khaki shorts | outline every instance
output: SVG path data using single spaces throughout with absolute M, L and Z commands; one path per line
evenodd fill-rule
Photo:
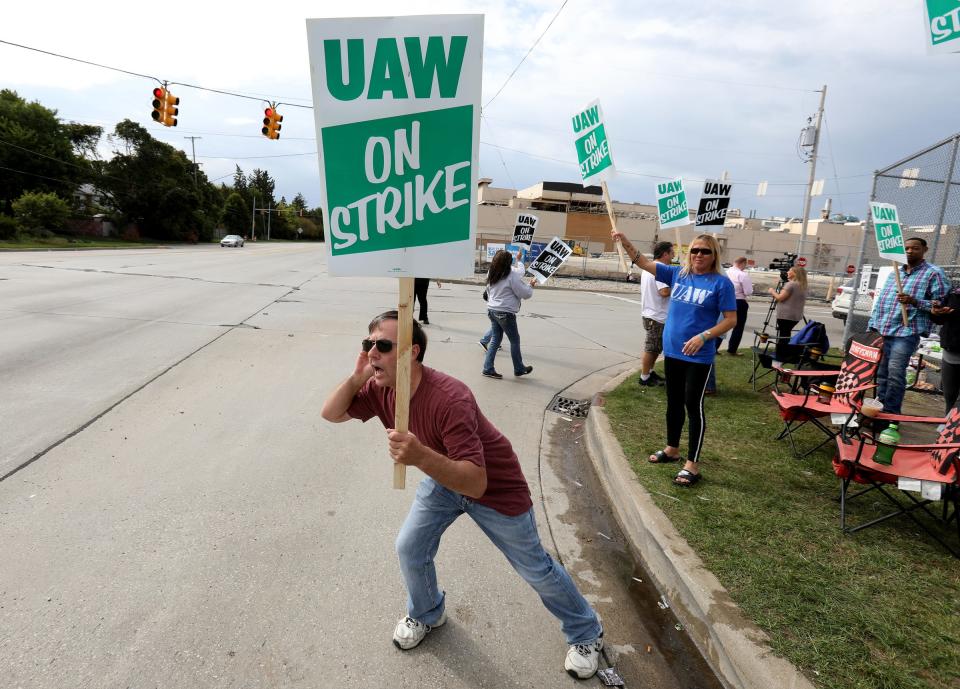
M 663 349 L 662 340 L 664 324 L 651 318 L 643 317 L 642 319 L 644 328 L 646 331 L 646 335 L 643 352 L 653 354 L 659 356 Z

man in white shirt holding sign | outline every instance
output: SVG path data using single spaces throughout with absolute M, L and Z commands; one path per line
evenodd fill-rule
M 662 337 L 669 304 L 670 290 L 669 285 L 657 281 L 652 274 L 641 270 L 642 320 L 646 334 L 643 354 L 641 360 L 641 375 L 639 381 L 640 386 L 655 386 L 663 384 L 663 378 L 653 371 L 654 365 L 663 348 Z M 663 240 L 655 245 L 653 253 L 654 260 L 667 265 L 672 263 L 674 255 L 673 244 Z

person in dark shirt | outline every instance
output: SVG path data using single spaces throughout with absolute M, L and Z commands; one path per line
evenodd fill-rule
M 563 664 L 570 675 L 584 680 L 596 674 L 604 635 L 599 617 L 582 595 L 565 569 L 544 550 L 538 534 L 529 489 L 510 441 L 482 414 L 471 391 L 463 382 L 422 364 L 427 346 L 426 334 L 414 320 L 411 352 L 409 432 L 403 433 L 394 429 L 398 343 L 398 313 L 390 310 L 372 320 L 352 372 L 325 401 L 321 414 L 328 422 L 341 423 L 355 418 L 364 422 L 376 416 L 386 428 L 389 451 L 395 462 L 419 468 L 425 475 L 395 544 L 409 597 L 407 615 L 396 624 L 392 642 L 401 650 L 413 649 L 432 630 L 446 623 L 445 594 L 438 586 L 434 560 L 443 533 L 461 514 L 468 514 L 540 596 L 547 609 L 559 619 L 569 647 Z

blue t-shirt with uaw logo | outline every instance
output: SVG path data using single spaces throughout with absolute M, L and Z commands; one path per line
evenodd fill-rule
M 663 351 L 666 356 L 694 363 L 711 364 L 715 359 L 716 345 L 710 340 L 693 357 L 682 353 L 684 343 L 691 338 L 715 326 L 724 311 L 737 311 L 734 285 L 726 276 L 713 272 L 699 275 L 689 272 L 682 275 L 680 266 L 667 265 L 656 262 L 656 280 L 671 286 L 670 301 L 663 336 Z

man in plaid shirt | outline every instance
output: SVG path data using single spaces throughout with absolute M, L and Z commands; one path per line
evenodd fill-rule
M 897 292 L 895 275 L 891 273 L 875 300 L 873 311 L 866 329 L 875 331 L 883 336 L 883 354 L 877 376 L 877 397 L 883 401 L 883 412 L 900 414 L 906 386 L 906 370 L 911 357 L 918 347 L 921 335 L 928 335 L 931 329 L 930 309 L 939 304 L 949 290 L 949 282 L 940 268 L 923 260 L 928 246 L 923 238 L 912 238 L 905 241 L 906 264 L 896 266 L 901 275 L 902 291 Z M 900 304 L 905 304 L 909 323 L 904 326 Z

